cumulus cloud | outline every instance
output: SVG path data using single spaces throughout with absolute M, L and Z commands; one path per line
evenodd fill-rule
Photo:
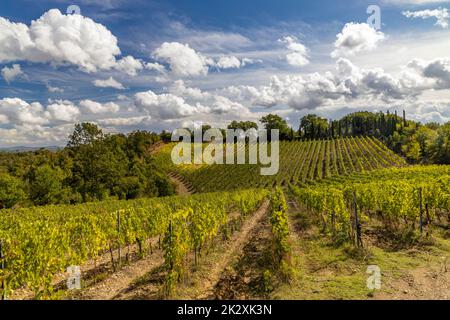
M 131 76 L 136 76 L 138 72 L 144 68 L 143 64 L 139 59 L 135 59 L 135 58 L 131 56 L 127 56 L 123 58 L 119 60 L 118 60 L 114 68 Z
M 4 98 L 0 100 L 0 115 L 2 115 L 3 123 L 9 123 L 17 125 L 42 125 L 48 123 L 48 119 L 45 114 L 45 109 L 40 103 L 36 102 L 30 104 L 23 100 L 18 98 Z
M 199 104 L 195 105 L 190 105 L 181 97 L 171 94 L 164 93 L 162 94 L 157 94 L 150 90 L 145 92 L 140 92 L 135 94 L 135 104 L 140 110 L 148 112 L 152 116 L 162 119 L 175 119 L 190 116 L 201 113 L 205 113 L 209 111 L 209 109 Z
M 216 64 L 217 67 L 223 69 L 240 68 L 241 66 L 241 62 L 237 57 L 233 56 L 224 56 L 219 58 Z
M 104 103 L 104 104 L 94 101 L 88 99 L 86 100 L 82 100 L 79 104 L 80 108 L 81 108 L 86 112 L 94 114 L 107 113 L 114 113 L 118 112 L 120 108 L 116 103 L 112 102 Z
M 447 8 L 438 8 L 440 9 L 428 10 L 430 9 L 418 11 L 405 11 L 401 13 L 408 18 L 420 18 L 425 19 L 433 18 L 437 19 L 435 25 L 445 29 L 449 26 L 448 20 L 450 19 L 450 15 Z
M 130 56 L 125 57 L 119 60 L 116 59 L 121 53 L 117 43 L 117 38 L 103 25 L 95 22 L 91 19 L 80 15 L 65 15 L 56 9 L 51 9 L 38 19 L 31 22 L 30 26 L 20 23 L 14 23 L 0 16 L 0 63 L 24 60 L 39 63 L 51 63 L 55 65 L 63 65 L 67 64 L 74 65 L 86 72 L 94 72 L 101 70 L 117 69 L 131 75 L 142 69 L 142 62 Z
M 153 52 L 154 58 L 158 60 L 169 64 L 171 71 L 178 76 L 189 76 L 206 75 L 208 71 L 208 64 L 211 64 L 211 60 L 207 58 L 193 49 L 187 44 L 183 44 L 178 42 L 165 42 Z
M 204 116 L 208 114 L 244 114 L 248 113 L 248 109 L 243 106 L 239 103 L 233 101 L 227 97 L 205 91 L 195 88 L 187 87 L 182 80 L 178 80 L 170 87 L 168 93 L 157 94 L 152 91 L 142 92 L 135 94 L 134 105 L 140 110 L 146 112 L 155 119 L 171 120 L 176 119 L 200 115 Z
M 160 62 L 168 64 L 169 67 L 172 74 L 179 77 L 188 77 L 199 76 L 208 74 L 210 66 L 219 69 L 238 69 L 247 65 L 263 62 L 260 60 L 245 58 L 241 59 L 233 55 L 227 56 L 224 55 L 217 58 L 208 57 L 190 47 L 189 44 L 184 44 L 177 42 L 166 42 L 153 51 L 153 58 Z M 156 62 L 157 63 L 149 63 L 145 64 L 145 68 L 156 71 L 165 75 L 166 71 L 164 66 Z
M 56 121 L 73 122 L 77 121 L 80 114 L 79 108 L 75 106 L 72 102 L 66 100 L 62 101 L 59 100 L 54 102 L 47 106 L 46 110 L 45 115 L 47 119 Z
M 294 66 L 301 67 L 309 64 L 308 50 L 303 44 L 299 42 L 297 38 L 292 36 L 286 36 L 278 40 L 283 43 L 290 52 L 286 55 L 286 59 L 289 64 Z
M 112 76 L 107 79 L 103 80 L 95 80 L 92 82 L 94 85 L 94 86 L 102 88 L 112 88 L 120 90 L 124 90 L 125 88 L 121 83 L 117 81 L 116 81 Z
M 147 70 L 150 70 L 155 71 L 159 73 L 164 74 L 166 73 L 165 67 L 164 66 L 160 64 L 155 62 L 156 63 L 145 63 L 144 66 Z
M 8 68 L 9 67 L 4 67 L 1 71 L 1 73 L 3 77 L 8 84 L 15 79 L 20 76 L 24 74 L 22 70 L 21 71 L 21 66 L 18 64 L 13 64 L 12 67 Z
M 402 68 L 403 70 L 400 74 L 395 76 L 386 72 L 380 68 L 363 69 L 358 67 L 346 58 L 339 58 L 336 62 L 336 72 L 315 73 L 303 75 L 290 75 L 282 77 L 273 76 L 269 84 L 257 87 L 249 86 L 232 86 L 219 91 L 222 95 L 243 103 L 249 103 L 255 106 L 271 107 L 284 105 L 296 110 L 312 109 L 327 106 L 361 103 L 368 105 L 398 103 L 402 103 L 416 100 L 416 97 L 428 90 L 432 89 L 437 90 L 450 89 L 450 59 L 438 59 L 430 61 L 414 60 Z
M 428 61 L 420 59 L 415 59 L 409 63 L 408 63 L 407 67 L 411 70 L 415 72 L 418 77 L 422 80 L 422 83 L 427 83 L 428 88 L 433 89 L 450 89 L 450 59 L 446 58 L 441 58 Z M 425 82 L 423 78 L 430 80 L 434 80 L 431 82 Z
M 375 30 L 376 29 L 370 27 L 367 23 L 347 23 L 341 32 L 337 35 L 337 39 L 334 44 L 335 50 L 331 54 L 332 58 L 343 57 L 347 57 L 355 55 L 356 53 L 375 49 L 379 43 L 383 41 L 386 37 L 383 32 Z

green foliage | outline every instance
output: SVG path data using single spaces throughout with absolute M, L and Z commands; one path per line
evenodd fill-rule
M 124 199 L 131 199 L 147 196 L 165 196 L 174 194 L 174 189 L 163 169 L 158 163 L 152 160 L 149 151 L 152 145 L 161 140 L 156 133 L 141 131 L 134 131 L 127 135 L 121 134 L 104 134 L 100 128 L 91 123 L 76 124 L 73 134 L 69 138 L 68 146 L 64 149 L 54 152 L 42 149 L 34 152 L 12 153 L 0 153 L 0 172 L 5 172 L 20 180 L 21 188 L 26 193 L 23 197 L 12 194 L 7 200 L 8 204 L 3 206 L 10 207 L 25 198 L 30 199 L 29 204 L 39 205 L 75 203 L 113 198 Z
M 70 189 L 63 186 L 65 175 L 62 169 L 58 167 L 54 169 L 49 166 L 50 165 L 45 164 L 33 170 L 31 173 L 32 178 L 30 182 L 30 198 L 36 205 L 40 205 L 64 203 L 70 203 Z
M 279 136 L 280 140 L 288 140 L 291 136 L 291 129 L 288 125 L 286 121 L 279 116 L 274 114 L 269 114 L 269 115 L 262 117 L 260 120 L 266 130 L 271 130 L 278 129 L 279 131 Z
M 24 186 L 21 180 L 6 173 L 0 173 L 0 209 L 5 208 L 10 208 L 16 204 L 26 199 L 26 195 L 24 191 Z
M 290 252 L 290 245 L 288 240 L 289 236 L 289 230 L 287 212 L 287 206 L 284 194 L 281 188 L 277 188 L 271 196 L 271 201 L 270 220 L 273 237 L 273 246 L 274 256 L 277 264 L 281 264 L 283 260 L 287 260 Z
M 432 148 L 433 152 L 432 157 L 435 163 L 444 164 L 450 164 L 450 121 L 437 130 L 437 136 L 433 144 Z
M 37 297 L 45 298 L 53 294 L 52 280 L 57 273 L 65 271 L 68 266 L 81 264 L 90 259 L 94 259 L 104 252 L 135 243 L 145 243 L 147 239 L 160 236 L 164 237 L 163 245 L 165 264 L 168 268 L 169 289 L 177 282 L 183 273 L 185 256 L 189 250 L 204 246 L 206 241 L 217 235 L 221 227 L 227 223 L 227 213 L 239 211 L 255 210 L 268 193 L 264 190 L 249 190 L 232 193 L 218 193 L 194 195 L 190 197 L 169 197 L 123 201 L 113 200 L 75 205 L 46 206 L 4 210 L 0 211 L 0 239 L 2 240 L 6 269 L 0 271 L 0 281 L 5 280 L 9 291 L 25 285 L 32 289 Z M 120 229 L 116 226 L 120 215 Z
M 228 126 L 227 128 L 229 129 L 233 129 L 235 130 L 240 129 L 244 131 L 246 131 L 253 128 L 257 130 L 258 128 L 257 124 L 255 122 L 247 121 L 232 121 Z
M 450 213 L 450 172 L 448 166 L 418 166 L 399 169 L 387 169 L 352 175 L 345 177 L 336 177 L 300 188 L 294 186 L 290 187 L 298 201 L 304 205 L 307 209 L 317 214 L 324 225 L 324 231 L 330 232 L 334 235 L 339 234 L 352 234 L 352 224 L 355 196 L 360 219 L 364 219 L 373 214 L 379 214 L 387 229 L 397 230 L 401 227 L 408 229 L 419 224 L 421 215 L 423 224 L 429 226 L 440 212 Z

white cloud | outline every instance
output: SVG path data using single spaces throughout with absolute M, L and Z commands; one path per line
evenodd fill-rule
M 408 18 L 420 18 L 425 19 L 433 18 L 437 19 L 435 25 L 445 29 L 449 26 L 448 20 L 450 19 L 450 15 L 447 8 L 438 8 L 440 9 L 428 10 L 430 9 L 418 11 L 405 11 L 401 13 Z
M 208 64 L 212 63 L 209 59 L 197 52 L 188 45 L 176 42 L 165 42 L 153 52 L 154 58 L 160 61 L 168 63 L 172 72 L 177 76 L 191 76 L 206 75 L 208 72 Z
M 115 68 L 116 69 L 127 74 L 131 76 L 136 76 L 138 72 L 144 68 L 143 63 L 139 60 L 131 56 L 127 56 L 117 61 L 117 65 L 116 63 Z
M 305 65 L 309 64 L 308 50 L 303 44 L 298 41 L 298 39 L 292 36 L 286 36 L 278 40 L 283 43 L 290 52 L 286 55 L 286 59 L 289 64 L 294 66 L 301 67 L 305 66 Z
M 21 70 L 21 66 L 18 64 L 13 64 L 11 68 L 8 68 L 6 65 L 1 71 L 1 73 L 3 77 L 8 84 L 16 78 L 22 75 L 23 75 L 23 71 Z
M 190 105 L 181 97 L 171 94 L 163 93 L 165 94 L 156 94 L 150 90 L 146 92 L 140 92 L 135 94 L 135 104 L 140 110 L 145 111 L 153 117 L 161 119 L 175 119 L 183 117 L 191 116 L 196 114 L 209 112 L 209 109 L 199 104 L 195 105 Z
M 151 116 L 136 116 L 138 117 L 118 118 L 113 118 L 101 119 L 97 121 L 100 125 L 111 126 L 131 126 L 143 124 L 147 124 L 151 122 Z
M 382 2 L 387 4 L 400 5 L 398 6 L 405 5 L 419 5 L 434 4 L 445 3 L 450 2 L 450 0 L 383 0 Z
M 149 70 L 155 71 L 162 74 L 165 74 L 166 71 L 164 66 L 158 63 L 145 63 L 144 67 Z
M 114 88 L 120 90 L 124 90 L 125 88 L 121 83 L 117 81 L 116 81 L 112 76 L 107 79 L 103 80 L 94 80 L 92 83 L 95 85 L 93 86 L 104 88 Z
M 237 58 L 234 56 L 221 56 L 216 63 L 216 66 L 219 68 L 223 69 L 227 69 L 236 68 L 237 69 L 241 67 L 241 61 Z
M 227 97 L 204 91 L 197 88 L 186 87 L 182 80 L 177 80 L 169 89 L 168 93 L 157 94 L 152 91 L 142 92 L 135 94 L 135 106 L 140 110 L 146 112 L 155 119 L 171 120 L 195 116 L 205 116 L 209 114 L 240 114 L 238 115 L 248 114 L 248 109 L 242 106 L 240 103 L 233 101 Z
M 52 86 L 48 84 L 46 86 L 48 91 L 52 93 L 64 93 L 64 89 Z
M 30 104 L 23 100 L 18 98 L 4 98 L 0 100 L 0 116 L 1 114 L 4 122 L 20 125 L 28 124 L 33 125 L 40 125 L 48 123 L 48 120 L 45 116 L 44 111 L 44 107 L 40 103 L 36 102 Z
M 73 122 L 77 121 L 80 114 L 79 108 L 74 105 L 69 101 L 59 101 L 59 100 L 47 106 L 45 114 L 48 119 L 51 120 L 69 122 Z
M 331 54 L 332 58 L 352 56 L 359 52 L 367 51 L 375 49 L 379 43 L 386 38 L 383 32 L 373 29 L 366 23 L 347 23 L 341 32 L 337 35 L 337 39 L 334 44 L 335 50 Z
M 118 112 L 120 108 L 116 103 L 110 102 L 103 104 L 90 100 L 86 99 L 88 100 L 82 100 L 79 104 L 81 108 L 85 111 L 89 113 L 95 114 L 104 113 L 114 113 Z
M 134 75 L 143 68 L 140 61 L 130 56 L 125 57 L 117 61 L 116 59 L 121 53 L 117 43 L 117 38 L 103 25 L 95 22 L 91 19 L 80 15 L 65 15 L 56 9 L 51 9 L 38 19 L 31 22 L 30 26 L 20 23 L 14 23 L 0 16 L 0 63 L 24 60 L 39 63 L 51 63 L 55 65 L 62 65 L 67 64 L 74 65 L 86 72 L 95 72 L 99 70 L 106 70 L 115 69 L 125 72 L 130 75 Z
M 247 65 L 262 63 L 263 63 L 263 60 L 259 59 L 243 58 L 241 62 L 241 63 L 243 67 Z
M 416 59 L 410 62 L 407 66 L 410 70 L 415 71 L 417 76 L 434 81 L 435 82 L 428 82 L 428 87 L 435 89 L 450 89 L 450 58 L 440 58 L 429 61 L 427 61 L 420 59 Z M 422 84 L 426 82 L 422 80 Z
M 438 59 L 430 61 L 414 60 L 402 68 L 402 72 L 397 75 L 389 74 L 381 68 L 359 68 L 346 58 L 339 58 L 336 62 L 336 72 L 313 73 L 304 75 L 273 76 L 269 84 L 257 87 L 249 86 L 232 86 L 219 91 L 222 95 L 241 103 L 249 103 L 255 106 L 273 107 L 278 106 L 287 106 L 295 110 L 316 109 L 320 107 L 338 105 L 376 105 L 396 103 L 403 103 L 408 104 L 417 100 L 418 96 L 430 90 L 442 90 L 450 89 L 450 59 Z

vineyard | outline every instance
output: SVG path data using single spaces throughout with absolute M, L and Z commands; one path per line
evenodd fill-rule
M 360 174 L 353 174 L 347 177 L 335 177 L 321 182 L 311 183 L 308 187 L 301 188 L 291 185 L 290 188 L 299 202 L 304 205 L 306 209 L 318 215 L 322 224 L 322 230 L 334 237 L 344 236 L 352 239 L 357 246 L 361 246 L 361 221 L 374 217 L 379 218 L 383 223 L 385 229 L 395 231 L 417 228 L 422 233 L 426 227 L 428 234 L 432 224 L 437 220 L 447 219 L 450 212 L 450 168 L 446 166 L 417 166 L 400 169 L 386 169 Z
M 363 172 L 392 167 L 401 167 L 406 165 L 405 160 L 396 155 L 375 138 L 369 137 L 352 137 L 328 140 L 316 140 L 297 142 L 280 142 L 280 166 L 278 174 L 273 176 L 260 176 L 260 165 L 243 164 L 229 165 L 185 165 L 171 166 L 170 153 L 172 145 L 166 146 L 156 158 L 159 162 L 168 166 L 168 170 L 174 171 L 179 175 L 198 192 L 208 192 L 218 190 L 232 190 L 238 188 L 265 188 L 277 185 L 297 184 L 297 183 L 329 178 L 334 176 L 347 175 L 356 172 Z
M 296 278 L 299 271 L 309 270 L 312 260 L 313 270 L 329 266 L 328 257 L 312 253 L 305 265 L 299 264 L 312 242 L 320 240 L 330 256 L 348 245 L 367 254 L 366 229 L 376 227 L 394 234 L 413 233 L 422 239 L 430 239 L 440 230 L 447 230 L 450 220 L 450 166 L 406 166 L 405 161 L 384 147 L 378 140 L 366 137 L 296 142 L 283 142 L 280 146 L 280 173 L 275 176 L 261 177 L 258 165 L 185 165 L 174 167 L 168 158 L 173 145 L 162 146 L 152 156 L 153 161 L 158 161 L 179 181 L 189 181 L 197 192 L 224 190 L 219 192 L 157 198 L 130 200 L 112 200 L 73 205 L 59 205 L 25 208 L 13 208 L 0 211 L 0 295 L 4 297 L 13 296 L 15 291 L 29 292 L 28 298 L 45 299 L 65 299 L 66 289 L 56 279 L 71 266 L 81 266 L 89 263 L 97 265 L 97 260 L 106 261 L 112 274 L 116 274 L 126 266 L 153 259 L 162 274 L 157 283 L 159 298 L 176 297 L 181 287 L 182 297 L 198 297 L 197 293 L 188 296 L 186 287 L 195 286 L 195 281 L 186 281 L 199 273 L 196 284 L 209 283 L 209 297 L 239 298 L 235 292 L 249 290 L 249 283 L 255 283 L 258 291 L 251 291 L 251 298 L 269 298 L 276 287 L 291 286 L 303 291 L 305 274 Z M 301 229 L 306 220 L 314 221 L 307 231 Z M 234 268 L 235 274 L 227 278 L 227 271 Z M 204 280 L 212 273 L 213 280 Z M 206 263 L 206 270 L 202 271 L 202 263 Z M 254 280 L 247 280 L 253 272 Z M 317 238 L 308 238 L 314 232 Z M 239 262 L 230 265 L 234 258 Z
M 0 232 L 2 260 L 2 268 L 0 272 L 1 294 L 5 295 L 17 288 L 25 286 L 32 290 L 35 297 L 51 298 L 54 291 L 52 281 L 56 274 L 65 271 L 68 266 L 81 264 L 90 259 L 95 259 L 103 254 L 111 252 L 111 262 L 115 269 L 120 260 L 120 250 L 136 244 L 142 257 L 152 251 L 150 239 L 157 237 L 164 252 L 165 264 L 168 271 L 166 282 L 166 289 L 169 293 L 173 291 L 176 283 L 183 273 L 185 257 L 190 251 L 197 255 L 207 242 L 222 232 L 230 232 L 229 228 L 233 229 L 258 207 L 267 194 L 265 190 L 250 190 L 237 193 L 219 193 L 196 195 L 189 197 L 172 197 L 161 199 L 144 199 L 133 201 L 110 201 L 71 206 L 52 206 L 2 211 L 0 217 Z M 227 214 L 237 211 L 240 215 L 231 219 Z M 119 255 L 114 258 L 112 250 L 119 250 Z

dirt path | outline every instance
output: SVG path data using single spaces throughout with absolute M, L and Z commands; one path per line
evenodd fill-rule
M 206 299 L 214 296 L 214 290 L 216 285 L 219 281 L 225 269 L 232 264 L 233 260 L 239 256 L 245 246 L 249 241 L 252 231 L 260 224 L 263 219 L 267 219 L 267 212 L 269 205 L 269 201 L 265 200 L 258 210 L 249 218 L 245 222 L 240 231 L 234 234 L 228 242 L 227 240 L 227 245 L 221 253 L 220 255 L 220 259 L 208 268 L 208 273 L 202 276 L 202 280 L 199 284 L 199 293 L 195 296 L 191 298 L 195 299 Z
M 153 155 L 159 152 L 166 144 L 162 141 L 159 141 L 150 146 L 149 150 L 148 148 L 148 153 L 151 155 Z
M 170 180 L 175 184 L 175 188 L 177 195 L 189 195 L 193 193 L 190 190 L 182 180 L 182 179 L 172 173 L 169 173 L 168 175 Z
M 160 266 L 163 262 L 162 252 L 159 250 L 154 250 L 152 254 L 127 266 L 100 282 L 88 288 L 82 292 L 80 298 L 84 300 L 110 300 L 114 298 L 131 285 L 134 280 L 143 276 L 152 270 Z
M 405 272 L 399 277 L 393 279 L 386 276 L 382 284 L 384 286 L 383 291 L 376 294 L 374 299 L 381 300 L 450 300 L 450 267 L 443 261 L 442 265 L 429 266 L 415 269 Z

